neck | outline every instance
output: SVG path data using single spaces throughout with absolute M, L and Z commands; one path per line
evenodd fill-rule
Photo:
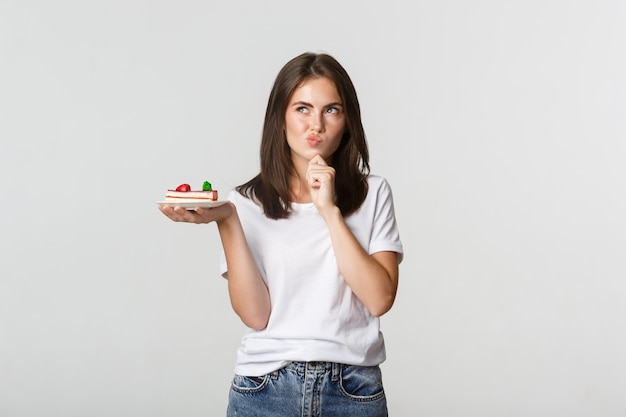
M 306 179 L 306 174 L 308 167 L 310 161 L 296 157 L 292 158 L 293 168 L 293 172 L 290 179 L 290 201 L 298 203 L 307 203 L 312 201 L 309 188 Z
M 290 183 L 290 187 L 291 201 L 297 203 L 309 203 L 312 201 L 310 191 L 306 179 L 306 173 L 303 174 L 297 173 L 292 176 Z

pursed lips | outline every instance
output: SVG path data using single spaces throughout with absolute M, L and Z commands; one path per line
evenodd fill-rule
M 312 146 L 316 146 L 322 142 L 319 136 L 312 134 L 308 136 L 307 137 L 307 142 Z

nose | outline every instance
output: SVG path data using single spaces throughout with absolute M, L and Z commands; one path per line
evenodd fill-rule
M 311 127 L 314 131 L 321 132 L 324 130 L 324 124 L 323 113 L 321 112 L 317 112 L 312 115 L 311 122 Z

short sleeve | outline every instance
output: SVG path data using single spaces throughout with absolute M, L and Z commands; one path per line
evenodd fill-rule
M 392 251 L 398 253 L 398 263 L 402 261 L 404 253 L 403 246 L 401 242 L 399 230 L 396 218 L 392 191 L 390 186 L 385 179 L 378 177 L 380 181 L 375 187 L 371 187 L 370 192 L 375 192 L 375 203 L 372 231 L 369 247 L 369 253 L 371 254 L 382 251 Z M 371 186 L 376 185 L 372 181 Z

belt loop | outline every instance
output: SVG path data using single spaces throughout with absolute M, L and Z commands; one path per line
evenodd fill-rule
M 331 379 L 333 382 L 337 382 L 339 379 L 339 378 L 341 371 L 341 364 L 333 362 L 332 365 L 332 372 Z

